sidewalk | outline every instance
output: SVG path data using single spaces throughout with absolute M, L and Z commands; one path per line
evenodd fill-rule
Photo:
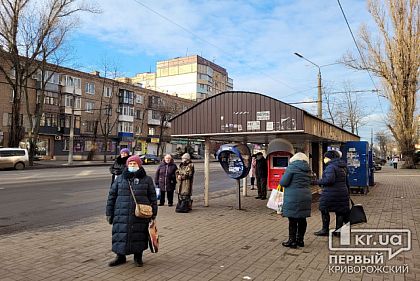
M 106 223 L 104 215 L 64 227 L 52 227 L 38 231 L 25 232 L 7 236 L 0 236 L 0 272 L 1 280 L 179 280 L 210 280 L 214 281 L 239 280 L 420 280 L 420 249 L 418 240 L 420 232 L 420 170 L 395 170 L 390 167 L 384 167 L 382 171 L 375 174 L 377 184 L 367 196 L 356 195 L 352 196 L 354 202 L 363 204 L 368 217 L 368 223 L 356 228 L 409 228 L 412 234 L 412 250 L 403 252 L 389 261 L 390 265 L 408 265 L 408 274 L 367 274 L 329 273 L 329 254 L 333 254 L 328 249 L 328 237 L 317 237 L 311 234 L 322 226 L 317 204 L 313 204 L 312 217 L 308 219 L 308 228 L 305 240 L 305 247 L 294 250 L 282 247 L 280 242 L 287 238 L 288 230 L 287 219 L 279 216 L 265 207 L 266 201 L 254 199 L 254 191 L 250 192 L 252 196 L 243 198 L 242 205 L 245 209 L 241 211 L 235 209 L 235 194 L 210 199 L 210 207 L 203 207 L 203 201 L 194 202 L 193 211 L 187 214 L 174 213 L 174 207 L 159 207 L 158 224 L 160 236 L 160 252 L 154 255 L 147 250 L 144 257 L 144 268 L 135 268 L 130 255 L 126 264 L 112 269 L 106 265 L 115 256 L 111 251 L 111 226 Z M 332 216 L 331 228 L 335 222 Z M 388 264 L 388 260 L 385 256 L 384 261 Z

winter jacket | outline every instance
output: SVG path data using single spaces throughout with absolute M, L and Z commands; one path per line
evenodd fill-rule
M 252 157 L 250 170 L 249 175 L 251 177 L 255 177 L 256 175 L 256 158 L 254 157 Z
M 336 212 L 349 212 L 349 196 L 347 176 L 347 168 L 346 164 L 342 159 L 336 158 L 328 162 L 321 179 L 317 181 L 318 185 L 322 186 L 322 192 L 320 197 L 320 201 L 319 208 L 321 211 Z
M 257 159 L 256 162 L 256 171 L 255 169 L 256 178 L 265 179 L 267 179 L 268 175 L 268 172 L 267 161 L 263 156 L 261 159 Z
M 170 163 L 167 163 L 163 160 L 160 165 L 159 165 L 155 174 L 155 181 L 156 185 L 158 185 L 161 191 L 174 191 L 176 187 L 176 172 L 177 168 L 176 163 L 175 165 L 172 159 Z
M 311 175 L 309 164 L 305 161 L 301 160 L 297 160 L 289 164 L 280 181 L 280 185 L 284 187 L 283 216 L 293 218 L 305 218 L 310 216 L 311 212 L 311 208 L 312 194 L 310 189 Z
M 191 160 L 186 160 L 188 161 L 183 162 L 179 165 L 179 169 L 176 171 L 176 175 L 179 183 L 177 190 L 177 193 L 182 196 L 191 196 L 192 194 L 193 181 L 194 173 L 194 166 Z M 182 179 L 178 180 L 178 175 Z
M 139 203 L 151 205 L 153 210 L 153 215 L 152 219 L 156 217 L 157 213 L 157 202 L 155 189 L 152 178 L 146 175 L 144 168 L 140 167 L 139 171 L 132 173 L 124 170 L 122 176 L 118 177 L 111 187 L 109 192 L 106 209 L 106 216 L 111 216 L 112 226 L 112 251 L 117 254 L 126 255 L 139 253 L 148 248 L 148 228 L 150 219 L 141 218 L 135 217 L 135 203 L 130 190 L 129 183 L 131 185 L 138 204 Z
M 111 165 L 109 169 L 111 174 L 118 175 L 122 174 L 122 173 L 125 168 L 127 159 L 131 156 L 128 156 L 123 158 L 120 156 L 118 156 L 115 160 L 113 164 Z

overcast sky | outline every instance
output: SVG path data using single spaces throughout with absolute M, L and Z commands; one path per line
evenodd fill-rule
M 268 95 L 285 102 L 296 102 L 317 100 L 317 68 L 296 56 L 296 51 L 320 66 L 337 62 L 347 50 L 356 52 L 355 45 L 336 0 L 281 0 L 275 1 L 251 0 L 247 1 L 185 0 L 100 0 L 101 14 L 81 15 L 80 27 L 72 36 L 70 41 L 74 51 L 72 64 L 81 70 L 90 71 L 101 68 L 101 61 L 105 58 L 117 62 L 119 71 L 126 76 L 133 76 L 138 72 L 155 71 L 155 62 L 181 56 L 197 54 L 226 68 L 234 83 L 234 90 L 252 91 Z M 341 91 L 344 83 L 350 84 L 353 90 L 370 90 L 376 89 L 367 72 L 358 72 L 336 64 L 321 68 L 323 84 L 333 91 Z M 388 110 L 388 102 L 372 93 L 367 92 L 356 95 L 363 102 L 369 115 L 367 119 L 368 124 L 359 130 L 359 135 L 366 140 L 370 140 L 371 128 L 375 131 L 384 128 L 383 116 Z M 361 23 L 373 25 L 364 0 L 340 0 L 353 32 L 357 34 Z M 316 115 L 316 104 L 306 104 L 298 106 Z M 379 89 L 380 83 L 375 80 L 375 84 Z

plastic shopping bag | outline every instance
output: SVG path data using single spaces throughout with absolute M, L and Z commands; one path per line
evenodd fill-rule
M 155 189 L 157 200 L 159 200 L 161 195 L 161 192 L 159 187 L 156 187 Z
M 274 210 L 278 212 L 281 211 L 281 207 L 283 204 L 283 199 L 284 193 L 280 191 L 277 189 L 273 189 L 271 192 L 271 194 L 269 199 L 267 203 L 267 207 Z

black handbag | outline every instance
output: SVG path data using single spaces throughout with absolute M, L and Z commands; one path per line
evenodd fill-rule
M 352 206 L 350 212 L 349 221 L 350 219 L 350 224 L 353 225 L 361 223 L 365 223 L 367 222 L 367 218 L 363 207 L 361 204 L 354 204 L 354 202 L 350 199 Z

